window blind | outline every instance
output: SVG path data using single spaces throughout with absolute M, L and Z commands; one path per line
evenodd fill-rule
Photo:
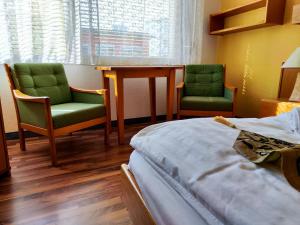
M 0 24 L 0 62 L 57 62 L 91 64 L 153 64 L 158 63 L 168 64 L 178 62 L 184 58 L 181 54 L 185 51 L 186 43 L 182 43 L 184 33 L 183 22 L 187 18 L 194 19 L 193 14 L 187 17 L 190 12 L 182 12 L 183 0 L 55 0 L 0 0 L 0 19 L 4 22 Z M 196 1 L 189 1 L 185 4 Z

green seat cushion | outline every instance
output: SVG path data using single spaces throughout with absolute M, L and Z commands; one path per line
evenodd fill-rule
M 80 103 L 76 103 L 72 102 L 74 103 L 66 103 L 62 104 L 54 105 L 51 106 L 51 110 L 54 126 L 55 129 L 82 122 L 98 118 L 105 116 L 105 106 L 102 104 Z
M 232 111 L 233 107 L 233 105 L 232 101 L 224 97 L 215 97 L 197 96 L 186 96 L 181 99 L 181 107 L 182 109 L 191 110 L 211 111 Z
M 224 97 L 224 69 L 223 65 L 215 64 L 217 65 L 208 65 L 203 64 L 199 65 L 186 65 L 186 72 L 184 80 L 185 84 L 184 93 L 185 96 L 203 96 L 220 97 Z
M 72 101 L 71 91 L 65 74 L 64 68 L 62 64 L 57 64 L 45 63 L 41 64 L 23 63 L 18 63 L 14 65 L 14 81 L 17 88 L 24 93 L 31 96 L 48 96 L 52 105 L 70 102 Z

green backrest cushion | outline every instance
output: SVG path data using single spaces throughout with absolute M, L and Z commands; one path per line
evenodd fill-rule
M 215 64 L 217 65 L 208 65 L 203 64 L 199 65 L 186 65 L 186 72 L 184 80 L 185 84 L 184 93 L 185 96 L 201 96 L 220 97 L 224 97 L 224 69 L 223 65 Z
M 20 63 L 14 65 L 14 81 L 17 88 L 22 92 L 28 95 L 33 96 L 46 96 L 50 97 L 50 101 L 52 105 L 66 103 L 71 102 L 72 98 L 70 89 L 65 73 L 64 68 L 62 64 L 46 64 L 48 63 L 38 64 Z

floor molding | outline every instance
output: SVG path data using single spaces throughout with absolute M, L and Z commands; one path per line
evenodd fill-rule
M 132 125 L 136 124 L 147 123 L 151 121 L 151 117 L 139 117 L 141 118 L 137 118 L 125 119 L 125 125 Z M 6 139 L 9 140 L 15 140 L 19 138 L 18 132 L 8 132 L 10 133 L 6 133 Z M 37 137 L 41 136 L 41 135 L 34 133 L 30 131 L 25 131 L 25 137 L 28 138 L 33 137 Z M 157 116 L 157 121 L 162 121 L 166 120 L 166 115 L 161 115 Z M 86 129 L 86 130 L 99 129 L 103 128 L 103 125 L 96 125 L 98 126 L 91 127 Z M 112 127 L 117 127 L 117 120 L 113 120 L 115 121 L 112 121 Z M 175 119 L 175 114 L 174 117 Z

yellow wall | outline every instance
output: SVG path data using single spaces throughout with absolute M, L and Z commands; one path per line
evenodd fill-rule
M 292 8 L 294 4 L 300 4 L 300 0 L 287 0 L 284 25 L 280 25 L 227 35 L 220 37 L 218 41 L 217 60 L 219 63 L 226 64 L 227 68 L 227 82 L 238 87 L 238 100 L 237 115 L 243 117 L 254 117 L 258 116 L 261 98 L 276 98 L 279 84 L 281 63 L 286 60 L 296 47 L 300 47 L 300 25 L 291 25 Z M 240 23 L 242 24 L 246 22 L 253 23 L 253 20 L 259 20 L 261 14 L 261 10 L 257 10 L 246 15 L 242 15 L 231 19 L 228 23 L 235 24 Z M 254 0 L 221 0 L 223 10 L 253 1 Z

